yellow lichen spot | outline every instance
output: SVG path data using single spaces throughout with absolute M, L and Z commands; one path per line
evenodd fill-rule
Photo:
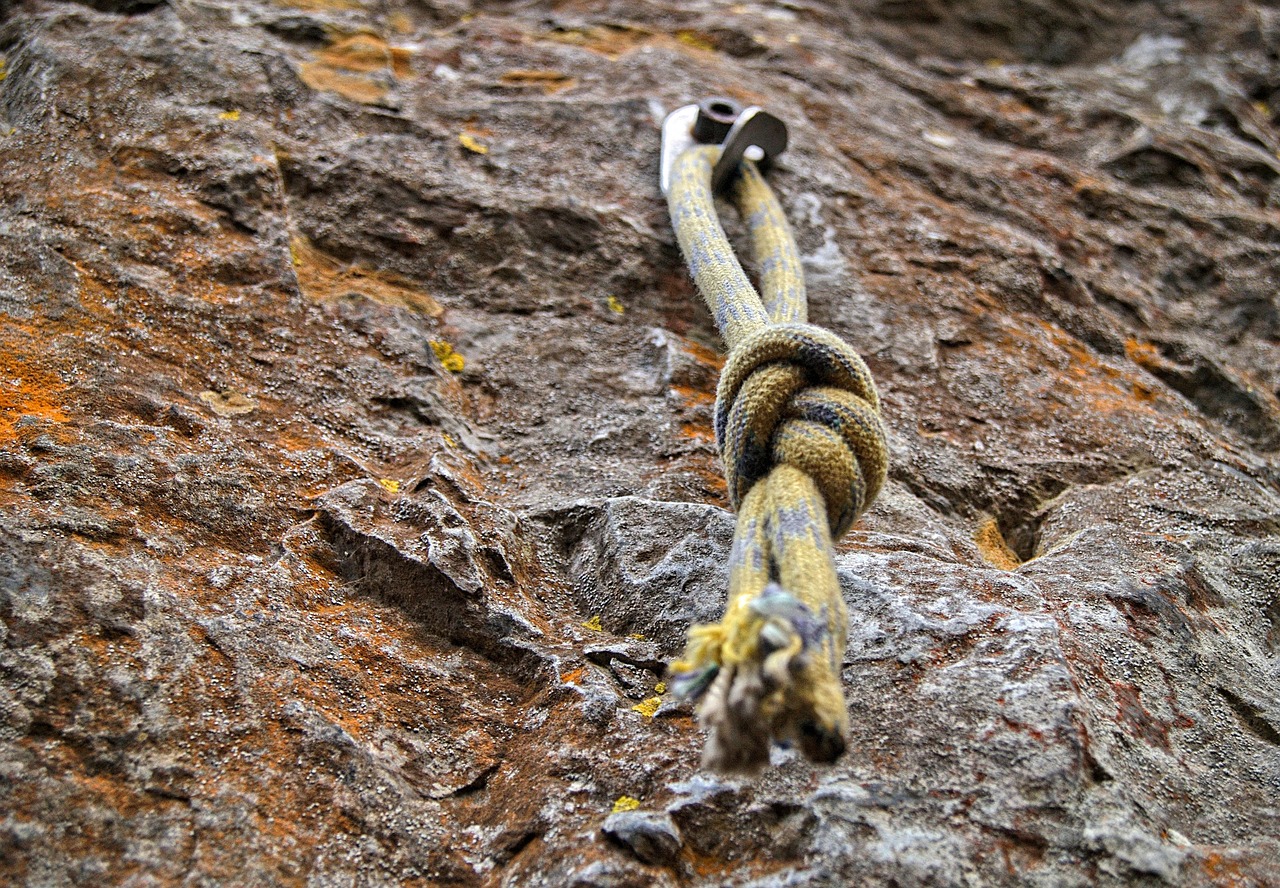
M 452 449 L 456 449 L 458 445 L 455 439 L 447 433 L 442 433 L 441 436 L 444 443 Z
M 489 149 L 486 145 L 474 136 L 469 133 L 464 133 L 459 134 L 458 139 L 459 143 L 467 150 L 477 154 L 484 155 L 488 153 Z
M 611 813 L 622 813 L 637 810 L 641 805 L 641 801 L 631 796 L 623 795 L 618 798 L 613 804 Z
M 256 402 L 250 398 L 238 392 L 228 390 L 219 392 L 207 390 L 200 393 L 198 397 L 203 402 L 207 404 L 216 415 L 226 417 L 247 414 L 254 411 L 257 407 Z
M 997 521 L 993 518 L 988 518 L 978 529 L 974 536 L 975 543 L 983 556 L 990 564 L 1003 570 L 1014 570 L 1021 565 L 1022 561 L 1009 546 L 998 526 Z
M 647 640 L 645 635 L 641 633 L 635 633 L 628 635 L 628 638 L 639 641 L 643 641 Z
M 1261 115 L 1268 118 L 1272 117 L 1272 110 L 1269 104 L 1263 101 L 1256 101 L 1252 103 L 1252 107 Z
M 623 314 L 626 309 L 622 302 L 615 296 L 611 294 L 607 297 L 606 303 L 609 309 L 616 314 Z
M 692 48 L 705 51 L 716 51 L 716 46 L 707 37 L 697 31 L 689 30 L 681 30 L 676 32 L 675 37 L 681 43 Z
M 654 690 L 658 695 L 665 693 L 667 689 L 667 685 L 665 681 L 659 681 L 655 686 Z
M 996 58 L 989 58 L 984 63 L 986 67 L 994 69 L 1003 67 L 1005 63 L 1002 59 Z
M 386 490 L 391 493 L 396 494 L 400 492 L 401 486 L 400 482 L 396 480 L 388 478 L 381 478 L 376 482 Z
M 450 343 L 439 340 L 432 340 L 429 345 L 446 370 L 455 373 L 461 372 L 465 367 L 465 358 L 454 350 Z
M 239 109 L 232 109 L 223 112 L 218 115 L 219 119 L 227 121 L 237 121 L 240 119 L 241 113 Z
M 631 707 L 631 710 L 639 713 L 647 718 L 652 718 L 662 703 L 661 697 L 656 696 L 647 699 Z
M 595 631 L 602 631 L 603 629 L 600 615 L 595 615 L 580 625 L 584 626 L 582 627 Z
M 7 64 L 6 59 L 0 58 L 0 83 L 7 77 Z

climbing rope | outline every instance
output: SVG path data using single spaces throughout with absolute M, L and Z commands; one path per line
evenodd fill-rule
M 848 722 L 840 676 L 848 617 L 833 562 L 833 545 L 877 495 L 887 472 L 887 451 L 875 386 L 863 360 L 833 333 L 808 323 L 804 277 L 794 237 L 779 203 L 753 160 L 741 160 L 731 194 L 746 224 L 761 277 L 762 298 L 753 287 L 734 254 L 715 210 L 712 179 L 723 145 L 689 145 L 667 160 L 664 132 L 664 186 L 681 251 L 729 349 L 715 399 L 715 431 L 737 520 L 729 567 L 730 583 L 726 612 L 719 623 L 692 627 L 683 659 L 671 666 L 673 691 L 700 700 L 699 719 L 708 734 L 703 766 L 722 772 L 753 772 L 768 763 L 770 742 L 795 745 L 811 760 L 830 763 L 844 751 Z

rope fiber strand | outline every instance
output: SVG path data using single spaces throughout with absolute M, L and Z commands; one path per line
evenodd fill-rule
M 764 296 L 757 294 L 736 257 L 717 216 L 710 179 L 720 146 L 695 146 L 676 158 L 669 194 L 669 209 L 683 255 L 729 349 L 716 398 L 715 429 L 737 522 L 730 558 L 730 586 L 725 614 L 719 623 L 692 627 L 683 659 L 672 665 L 673 690 L 701 701 L 698 719 L 708 734 L 702 765 L 720 772 L 754 773 L 768 763 L 770 743 L 795 744 L 810 761 L 832 762 L 845 750 L 848 720 L 840 677 L 848 617 L 833 562 L 833 544 L 874 500 L 887 474 L 887 450 L 876 389 L 863 360 L 831 332 L 808 324 L 804 279 L 797 246 L 780 205 L 754 162 L 742 162 L 732 196 L 747 226 Z

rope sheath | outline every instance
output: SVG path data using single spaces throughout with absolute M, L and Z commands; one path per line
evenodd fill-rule
M 887 450 L 874 383 L 862 359 L 833 333 L 808 324 L 804 279 L 797 246 L 780 205 L 754 163 L 744 161 L 732 195 L 751 235 L 753 254 L 761 270 L 762 300 L 745 274 L 717 217 L 710 175 L 721 148 L 700 145 L 682 153 L 674 165 L 668 204 L 680 247 L 730 351 L 716 392 L 715 429 L 737 522 L 730 558 L 730 586 L 725 615 L 719 623 L 692 627 L 684 659 L 672 665 L 674 689 L 701 698 L 700 719 L 708 734 L 703 766 L 722 771 L 755 771 L 767 763 L 770 742 L 795 743 L 813 761 L 832 761 L 843 752 L 848 723 L 840 677 L 848 619 L 834 566 L 833 544 L 875 498 L 887 473 Z

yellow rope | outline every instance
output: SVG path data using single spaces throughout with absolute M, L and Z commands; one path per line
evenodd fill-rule
M 843 752 L 848 723 L 840 677 L 848 619 L 833 562 L 833 544 L 875 498 L 887 473 L 887 451 L 875 387 L 863 360 L 835 334 L 808 324 L 803 273 L 795 241 L 781 208 L 755 164 L 744 161 L 732 196 L 750 231 L 765 298 L 757 294 L 736 258 L 716 214 L 710 176 L 721 149 L 702 145 L 683 152 L 674 165 L 668 204 L 680 247 L 730 351 L 717 391 L 716 433 L 737 518 L 726 611 L 720 623 L 692 627 L 684 658 L 672 666 L 674 689 L 701 700 L 700 721 L 709 733 L 703 765 L 720 771 L 754 771 L 767 763 L 770 742 L 795 743 L 812 761 L 832 761 Z

